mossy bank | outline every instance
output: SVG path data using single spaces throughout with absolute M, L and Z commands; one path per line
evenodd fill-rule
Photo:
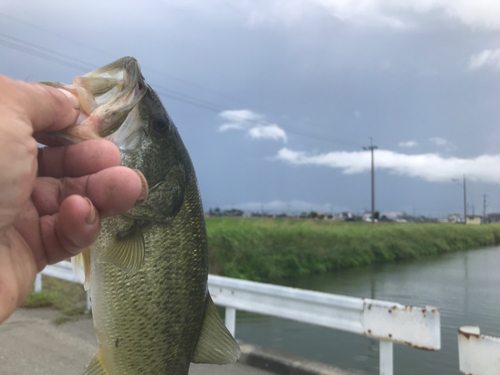
M 408 260 L 423 256 L 432 255 L 491 246 L 500 245 L 500 225 L 491 224 L 478 226 L 451 224 L 404 224 L 338 223 L 322 220 L 207 218 L 210 273 L 251 280 L 269 282 L 280 278 L 293 277 L 376 263 Z

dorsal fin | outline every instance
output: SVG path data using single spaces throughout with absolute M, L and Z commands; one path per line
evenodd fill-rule
M 208 297 L 207 306 L 203 323 L 202 324 L 198 341 L 192 360 L 193 363 L 206 363 L 222 365 L 232 363 L 237 361 L 241 353 L 240 349 L 238 344 L 221 320 L 217 310 L 209 294 Z

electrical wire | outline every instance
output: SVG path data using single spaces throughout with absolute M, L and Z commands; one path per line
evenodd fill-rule
M 0 32 L 0 36 L 5 40 L 0 39 L 0 45 L 55 63 L 80 71 L 85 73 L 97 69 L 96 65 L 58 52 L 53 50 L 30 43 Z M 190 105 L 217 113 L 220 113 L 225 110 L 220 106 L 201 99 L 172 90 L 163 87 L 158 85 L 150 84 L 159 95 L 164 97 Z M 279 125 L 279 127 L 285 130 L 289 133 L 313 139 L 346 146 L 355 147 L 361 147 L 360 144 L 352 142 L 339 138 L 326 136 L 309 132 L 305 132 L 285 125 Z M 241 119 L 262 126 L 267 126 L 266 122 L 241 117 Z
M 11 20 L 45 32 L 53 35 L 57 37 L 68 41 L 72 43 L 97 52 L 101 55 L 106 55 L 111 57 L 112 55 L 107 51 L 99 49 L 93 46 L 88 45 L 77 40 L 70 38 L 65 35 L 61 34 L 35 24 L 30 23 L 7 14 L 0 11 L 0 16 Z M 182 79 L 158 70 L 143 65 L 142 68 L 169 78 L 175 80 L 179 82 L 188 84 L 192 86 L 198 87 L 227 99 L 233 99 L 226 95 L 214 91 L 202 86 L 202 85 Z

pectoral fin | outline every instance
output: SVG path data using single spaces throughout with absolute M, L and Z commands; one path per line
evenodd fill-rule
M 87 366 L 86 370 L 84 371 L 82 375 L 109 375 L 109 372 L 107 370 L 103 360 L 101 352 L 98 350 L 96 354 L 92 360 Z
M 71 261 L 74 271 L 80 279 L 84 286 L 84 290 L 88 290 L 90 286 L 90 281 L 91 259 L 91 247 L 87 248 L 80 254 L 71 258 Z
M 137 271 L 141 268 L 144 261 L 145 253 L 145 244 L 143 235 L 140 224 L 136 223 L 128 229 L 117 234 L 112 245 L 103 251 L 99 257 L 99 261 L 108 262 L 129 273 L 133 273 Z
M 198 341 L 192 360 L 193 363 L 206 363 L 222 365 L 232 363 L 237 361 L 241 353 L 239 346 L 231 334 L 226 328 L 221 320 L 217 310 L 209 294 L 204 320 L 202 324 Z

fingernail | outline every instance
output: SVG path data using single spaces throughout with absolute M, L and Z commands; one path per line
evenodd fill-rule
M 77 97 L 69 92 L 69 91 L 59 88 L 58 90 L 65 94 L 70 100 L 72 105 L 74 109 L 80 109 L 80 104 Z
M 96 210 L 90 199 L 89 199 L 85 197 L 84 198 L 89 204 L 90 208 L 90 212 L 85 220 L 87 224 L 92 224 L 96 221 L 97 217 Z
M 136 202 L 137 203 L 142 203 L 146 201 L 148 197 L 149 193 L 149 189 L 147 181 L 145 177 L 141 171 L 134 169 L 134 172 L 136 172 L 140 178 L 141 179 L 142 189 L 141 193 L 139 197 Z

